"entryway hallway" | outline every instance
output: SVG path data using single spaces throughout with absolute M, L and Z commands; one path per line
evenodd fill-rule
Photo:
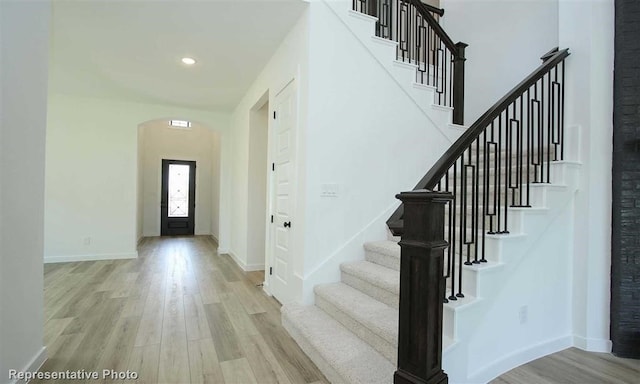
M 138 373 L 138 383 L 327 383 L 326 379 L 280 325 L 280 304 L 265 294 L 260 285 L 263 280 L 262 272 L 243 273 L 227 255 L 217 255 L 215 245 L 207 236 L 184 237 L 145 238 L 139 248 L 139 258 L 128 260 L 94 261 L 45 265 L 45 340 L 49 358 L 40 371 L 97 371 L 101 374 L 104 368 L 119 372 L 134 371 Z

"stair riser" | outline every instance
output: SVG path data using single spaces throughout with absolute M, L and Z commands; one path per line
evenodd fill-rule
M 416 73 L 416 68 L 414 65 L 397 60 L 396 59 L 388 69 L 394 74 L 394 77 L 404 84 L 411 84 L 415 81 Z
M 393 364 L 397 361 L 397 345 L 389 342 L 376 334 L 367 328 L 362 324 L 345 313 L 319 295 L 315 295 L 315 305 L 323 310 L 356 335 L 367 343 L 386 358 Z
M 346 284 L 392 307 L 397 309 L 399 306 L 399 295 L 393 292 L 386 290 L 358 277 L 341 271 L 341 281 Z
M 365 259 L 370 262 L 398 271 L 400 268 L 400 250 L 394 251 L 379 251 L 365 250 Z M 501 239 L 492 237 L 485 236 L 484 241 L 484 255 L 486 260 L 493 261 L 499 261 L 500 259 Z M 459 237 L 455 245 L 455 251 L 456 263 L 459 259 L 460 251 Z M 465 245 L 462 249 L 463 260 L 466 260 L 467 252 L 467 248 Z M 482 259 L 482 250 L 478 249 L 478 259 Z M 473 246 L 471 258 L 475 260 L 475 252 Z M 399 241 L 400 237 L 392 239 L 392 241 Z M 444 252 L 445 259 L 448 254 L 446 249 Z
M 367 252 L 365 257 L 367 261 L 381 265 L 394 270 L 399 271 L 400 267 L 400 255 L 390 255 L 373 252 Z M 491 261 L 498 261 L 500 255 L 496 255 L 496 251 L 492 249 L 492 239 L 485 239 L 486 243 L 485 248 L 485 259 Z M 456 265 L 459 261 L 460 253 L 459 244 L 456 244 L 455 255 Z M 462 252 L 463 262 L 467 260 L 467 247 L 463 247 Z M 475 260 L 475 252 L 472 247 L 471 261 Z M 478 253 L 478 259 L 482 259 L 482 252 L 479 248 Z M 448 256 L 446 249 L 444 252 L 445 261 Z
M 532 207 L 544 207 L 546 200 L 546 192 L 547 188 L 557 188 L 558 186 L 554 184 L 541 183 L 529 184 L 527 192 L 527 186 L 523 185 L 520 189 L 510 190 L 507 191 L 507 202 L 510 206 L 513 203 L 520 205 L 520 197 L 522 194 L 522 205 L 528 204 Z M 480 186 L 477 197 L 478 205 L 481 212 L 485 197 L 484 188 Z M 494 185 L 490 185 L 488 191 L 488 203 L 493 203 L 498 197 L 494 195 L 495 191 Z M 472 208 L 471 203 L 474 202 L 476 197 L 471 194 L 469 187 L 466 201 L 468 211 Z M 455 208 L 459 212 L 463 198 L 459 192 L 456 197 L 456 201 Z M 505 198 L 505 191 L 503 186 L 500 192 L 500 206 L 504 208 Z M 445 213 L 449 212 L 447 207 Z M 458 191 L 460 190 L 458 185 Z
M 350 26 L 354 31 L 357 35 L 364 36 L 375 36 L 375 27 L 377 19 L 368 15 L 356 11 L 350 10 L 348 12 L 351 17 L 351 21 Z M 385 53 L 385 56 L 380 57 L 389 57 L 387 53 Z M 395 51 L 392 51 L 392 55 L 393 55 Z
M 434 89 L 426 86 L 422 86 L 418 84 L 414 84 L 409 90 L 409 91 L 416 102 L 421 106 L 430 106 L 434 101 Z
M 477 296 L 476 287 L 477 289 L 477 277 L 478 271 L 464 268 L 462 270 L 462 292 L 466 295 Z M 456 294 L 459 290 L 459 285 L 458 276 L 459 278 L 458 261 L 460 260 L 456 260 L 455 277 L 456 288 L 455 290 Z M 451 293 L 452 278 L 447 279 L 446 292 L 447 298 Z
M 390 63 L 395 56 L 397 48 L 397 43 L 393 42 L 389 40 L 380 38 L 372 35 L 371 40 L 374 44 L 370 44 L 370 48 L 373 52 L 376 57 L 389 58 Z
M 400 260 L 399 255 L 391 254 L 392 255 L 379 252 L 372 251 L 366 250 L 365 253 L 365 260 L 394 270 L 399 271 L 400 265 Z
M 314 363 L 327 379 L 331 383 L 350 384 L 342 378 L 340 374 L 325 360 L 298 330 L 293 321 L 291 321 L 286 315 L 282 315 L 281 322 L 283 327 L 294 340 L 302 350 Z
M 524 209 L 507 209 L 507 224 L 509 233 L 521 233 L 522 228 L 521 224 L 523 215 L 525 214 Z M 500 225 L 498 226 L 497 214 L 493 217 L 493 229 L 496 230 L 504 228 L 504 210 L 500 209 Z M 466 230 L 473 230 L 472 226 L 473 222 L 471 213 L 468 213 L 466 217 L 467 218 L 466 225 Z M 488 233 L 491 227 L 491 218 L 487 216 L 485 222 L 485 232 Z M 461 217 L 457 214 L 458 223 L 456 227 L 456 236 L 459 241 L 460 230 L 458 226 L 462 224 L 459 221 Z M 448 216 L 445 214 L 445 234 L 448 234 L 449 229 L 448 224 Z M 478 219 L 478 230 L 482 231 L 482 221 Z M 466 239 L 470 238 L 469 233 Z

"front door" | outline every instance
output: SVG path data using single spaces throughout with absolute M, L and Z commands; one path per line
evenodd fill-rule
M 167 160 L 163 159 L 162 164 L 161 207 L 161 236 L 182 235 L 194 235 L 195 197 L 195 173 L 196 165 L 195 161 Z
M 295 228 L 293 209 L 295 204 L 294 194 L 295 190 L 295 142 L 297 105 L 296 100 L 296 83 L 292 81 L 275 97 L 274 110 L 274 133 L 271 138 L 273 143 L 273 150 L 272 205 L 273 219 L 270 243 L 271 263 L 270 290 L 273 295 L 283 303 L 292 300 L 289 284 L 293 275 L 291 250 L 292 234 Z

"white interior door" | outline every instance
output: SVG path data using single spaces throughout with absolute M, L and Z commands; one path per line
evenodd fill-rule
M 295 181 L 295 141 L 297 114 L 296 81 L 292 81 L 275 97 L 273 133 L 271 137 L 273 141 L 272 196 L 272 208 L 273 222 L 271 226 L 271 251 L 270 288 L 271 294 L 283 303 L 291 300 L 292 293 L 289 287 L 293 273 L 292 268 L 292 253 L 291 249 L 293 236 L 295 229 L 294 203 Z

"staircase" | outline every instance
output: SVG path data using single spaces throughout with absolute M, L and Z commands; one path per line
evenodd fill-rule
M 564 240 L 556 234 L 564 224 L 564 216 L 576 190 L 579 162 L 566 160 L 578 157 L 577 150 L 564 144 L 578 142 L 578 129 L 565 127 L 562 120 L 564 65 L 568 52 L 554 49 L 542 57 L 543 65 L 501 100 L 466 131 L 458 130 L 457 140 L 415 188 L 449 193 L 454 199 L 445 204 L 442 231 L 449 245 L 442 253 L 445 293 L 438 304 L 442 306 L 442 364 L 452 383 L 482 383 L 546 350 L 562 347 L 567 340 L 553 340 L 539 349 L 523 352 L 520 345 L 528 343 L 508 316 L 518 305 L 517 296 L 534 303 L 547 293 L 543 286 L 534 294 L 526 276 L 546 273 L 542 265 L 553 262 L 545 248 L 562 246 Z M 386 240 L 364 243 L 365 259 L 341 264 L 341 282 L 315 286 L 315 305 L 286 304 L 282 308 L 282 324 L 332 383 L 391 383 L 398 368 L 399 311 L 401 245 L 397 242 L 404 233 L 404 213 L 402 205 L 387 222 L 390 231 Z M 394 42 L 392 19 L 400 15 L 389 10 L 411 5 L 408 14 L 422 7 L 414 1 L 395 0 L 367 1 L 354 0 L 351 9 L 337 16 L 353 20 L 353 29 L 361 29 L 359 38 L 395 48 L 378 52 L 397 68 L 399 61 L 415 72 L 415 82 L 409 79 L 407 88 L 427 90 L 433 99 L 426 103 L 425 110 L 446 111 L 461 128 L 460 98 L 454 85 L 455 51 L 447 60 L 452 66 L 439 64 L 436 56 L 409 51 L 401 40 Z M 363 22 L 373 28 L 377 36 L 372 40 L 364 33 Z M 520 306 L 520 326 L 527 322 L 527 306 Z M 422 12 L 429 12 L 435 22 L 440 10 L 425 7 Z M 464 62 L 464 45 L 440 42 L 435 43 L 461 48 Z M 493 346 L 486 337 L 493 337 Z

